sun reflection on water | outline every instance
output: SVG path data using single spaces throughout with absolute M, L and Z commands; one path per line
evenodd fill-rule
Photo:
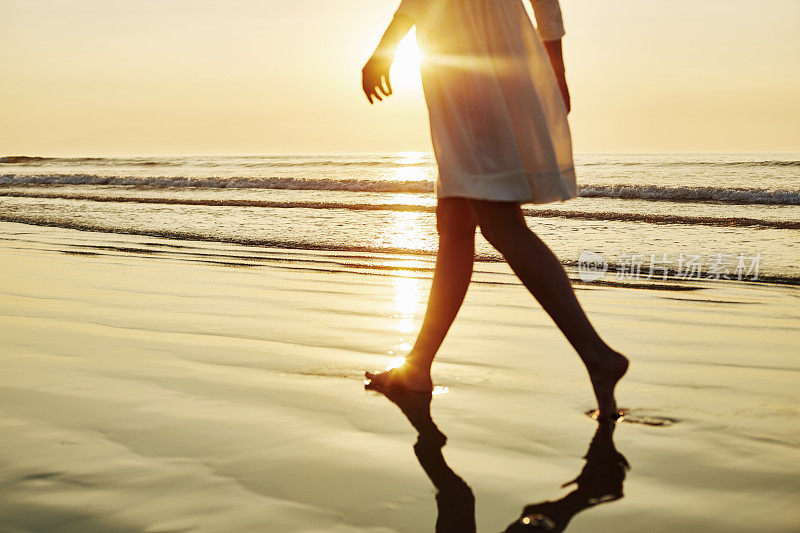
M 398 319 L 397 329 L 404 334 L 413 334 L 416 328 L 415 317 L 416 311 L 421 297 L 420 290 L 420 280 L 415 278 L 403 277 L 396 277 L 394 280 L 394 301 L 395 315 Z M 411 342 L 402 342 L 397 347 L 397 351 L 407 351 L 411 349 Z
M 406 356 L 412 348 L 411 340 L 416 333 L 419 326 L 416 319 L 422 297 L 421 280 L 417 278 L 397 276 L 393 279 L 394 291 L 394 300 L 393 305 L 395 313 L 391 316 L 396 322 L 396 327 L 403 336 L 402 340 L 388 353 L 392 356 L 386 363 L 386 372 L 403 366 L 406 362 Z M 444 386 L 435 386 L 432 391 L 433 396 L 447 395 L 451 390 Z
M 395 163 L 403 165 L 416 165 L 424 163 L 426 158 L 429 154 L 425 152 L 419 151 L 405 151 L 397 153 L 397 159 Z
M 395 160 L 392 162 L 396 165 L 393 170 L 392 179 L 400 181 L 424 181 L 432 178 L 431 174 L 433 167 L 425 163 L 428 156 L 430 155 L 425 152 L 411 151 L 397 153 Z
M 385 368 L 386 371 L 392 370 L 401 367 L 405 362 L 405 357 L 399 356 L 390 359 Z
M 426 241 L 422 230 L 425 226 L 426 222 L 426 213 L 397 211 L 390 214 L 388 242 L 391 247 L 398 249 L 420 250 L 425 248 Z

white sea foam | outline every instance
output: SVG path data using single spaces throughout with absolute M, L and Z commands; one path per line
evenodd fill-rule
M 800 205 L 800 191 L 784 189 L 744 188 L 707 187 L 669 187 L 650 185 L 645 186 L 639 185 L 593 185 L 580 187 L 580 196 L 587 198 L 609 198 L 651 200 L 682 202 L 694 202 L 705 201 L 738 204 L 795 205 Z
M 6 174 L 0 176 L 0 186 L 49 185 L 85 185 L 130 186 L 148 188 L 240 188 L 394 193 L 431 193 L 435 183 L 425 180 L 323 179 L 293 177 L 185 177 L 171 176 L 149 177 L 113 176 L 89 174 L 50 174 L 28 175 Z M 673 187 L 653 185 L 589 185 L 580 187 L 580 196 L 586 198 L 606 198 L 682 202 L 716 202 L 733 204 L 800 205 L 800 190 L 784 189 L 716 187 Z
M 246 207 L 279 209 L 286 208 L 315 209 L 319 210 L 334 209 L 354 211 L 376 211 L 435 212 L 435 206 L 410 203 L 364 203 L 321 201 L 294 201 L 239 199 L 183 198 L 165 196 L 128 196 L 30 191 L 0 191 L 0 197 L 99 202 L 198 206 L 221 207 Z M 525 216 L 607 221 L 642 222 L 654 224 L 670 224 L 789 229 L 800 229 L 800 221 L 792 220 L 777 220 L 747 217 L 725 216 L 695 216 L 678 214 L 630 213 L 534 208 L 524 208 Z

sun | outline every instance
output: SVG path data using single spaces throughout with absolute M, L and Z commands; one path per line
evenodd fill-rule
M 413 29 L 401 42 L 398 47 L 393 65 L 391 69 L 391 78 L 393 89 L 403 91 L 416 91 L 421 88 L 420 65 L 423 59 L 423 55 L 417 45 L 416 36 Z

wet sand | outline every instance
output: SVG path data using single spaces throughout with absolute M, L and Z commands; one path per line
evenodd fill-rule
M 477 531 L 500 532 L 524 513 L 565 515 L 569 532 L 792 532 L 800 525 L 796 503 L 800 492 L 800 391 L 800 292 L 798 288 L 722 282 L 658 289 L 579 285 L 579 297 L 603 336 L 632 359 L 631 369 L 618 389 L 618 402 L 630 412 L 610 436 L 583 413 L 593 407 L 590 385 L 580 362 L 544 313 L 500 264 L 481 264 L 467 302 L 434 367 L 435 381 L 450 391 L 433 399 L 431 420 L 448 439 L 443 450 L 424 438 L 414 451 L 417 433 L 399 408 L 380 395 L 363 391 L 362 370 L 384 368 L 411 342 L 422 315 L 432 258 L 272 249 L 87 232 L 0 223 L 0 529 L 4 531 L 149 531 L 432 532 L 438 514 L 433 479 L 455 486 L 455 510 L 471 513 L 464 485 L 475 498 Z M 560 488 L 584 472 L 577 485 Z

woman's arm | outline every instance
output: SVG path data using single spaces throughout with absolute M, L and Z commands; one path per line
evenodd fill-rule
M 362 70 L 362 88 L 370 104 L 373 104 L 373 97 L 382 102 L 381 92 L 384 96 L 392 95 L 390 76 L 390 69 L 393 62 L 397 46 L 414 25 L 412 19 L 404 14 L 397 14 L 389 25 L 375 51 Z
M 543 41 L 544 45 L 547 52 L 562 94 L 568 114 L 571 109 L 571 98 L 565 76 L 565 67 L 563 58 L 562 43 L 560 38 L 559 40 Z
M 531 0 L 537 24 L 538 31 L 542 39 L 558 82 L 568 113 L 571 107 L 569 90 L 566 82 L 561 39 L 565 34 L 562 14 L 558 0 Z

